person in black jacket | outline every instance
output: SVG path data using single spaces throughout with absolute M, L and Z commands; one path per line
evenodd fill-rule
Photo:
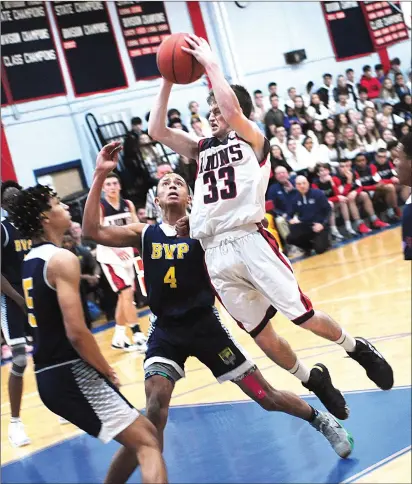
M 318 255 L 324 252 L 329 248 L 329 229 L 328 225 L 331 209 L 327 197 L 321 190 L 310 188 L 309 182 L 305 176 L 300 175 L 296 179 L 295 185 L 298 193 L 294 197 L 291 206 L 289 215 L 290 233 L 287 239 L 288 243 L 303 249 L 309 256 L 313 248 Z
M 334 89 L 332 85 L 332 75 L 328 73 L 327 73 L 323 75 L 324 84 L 317 92 L 317 93 L 320 99 L 326 107 L 330 107 L 328 105 L 330 100 L 334 101 L 333 100 L 333 91 Z

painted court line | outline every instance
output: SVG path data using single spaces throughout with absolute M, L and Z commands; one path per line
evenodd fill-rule
M 374 470 L 381 467 L 386 464 L 407 453 L 411 451 L 412 446 L 410 445 L 378 462 L 371 466 L 343 481 L 339 484 L 348 484 L 353 482 L 357 479 L 366 475 L 370 473 Z
M 360 293 L 350 296 L 343 297 L 339 298 L 324 300 L 320 301 L 316 301 L 316 305 L 332 303 L 341 302 L 345 301 L 361 299 L 365 299 L 378 296 L 382 296 L 400 293 L 405 293 L 410 290 L 407 288 L 399 288 L 393 290 L 385 291 L 371 292 L 365 293 Z

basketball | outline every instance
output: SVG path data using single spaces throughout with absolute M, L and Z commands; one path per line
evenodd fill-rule
M 160 44 L 157 54 L 157 66 L 162 76 L 167 80 L 176 84 L 189 84 L 199 79 L 205 72 L 204 67 L 190 54 L 181 49 L 182 46 L 190 48 L 190 45 L 185 41 L 185 37 L 190 34 L 185 33 L 177 33 L 171 35 Z

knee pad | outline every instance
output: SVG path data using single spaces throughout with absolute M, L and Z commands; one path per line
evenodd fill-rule
M 25 345 L 21 344 L 22 345 L 16 345 L 11 348 L 12 354 L 12 364 L 11 373 L 18 377 L 22 377 L 24 373 L 25 369 L 27 365 L 27 358 L 26 354 Z

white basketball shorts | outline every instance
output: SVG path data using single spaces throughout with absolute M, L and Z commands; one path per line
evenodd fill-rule
M 238 238 L 228 236 L 226 240 L 222 241 L 219 245 L 205 250 L 205 260 L 210 279 L 220 300 L 227 310 L 243 329 L 255 337 L 261 332 L 272 317 L 279 311 L 297 325 L 304 323 L 314 315 L 314 311 L 310 299 L 302 293 L 294 274 L 292 267 L 289 261 L 280 251 L 277 243 L 273 236 L 261 226 L 258 230 Z
M 125 289 L 130 287 L 134 288 L 135 274 L 135 270 L 132 264 L 119 265 L 121 264 L 110 264 L 100 263 L 103 271 L 111 287 L 114 292 L 118 293 Z

